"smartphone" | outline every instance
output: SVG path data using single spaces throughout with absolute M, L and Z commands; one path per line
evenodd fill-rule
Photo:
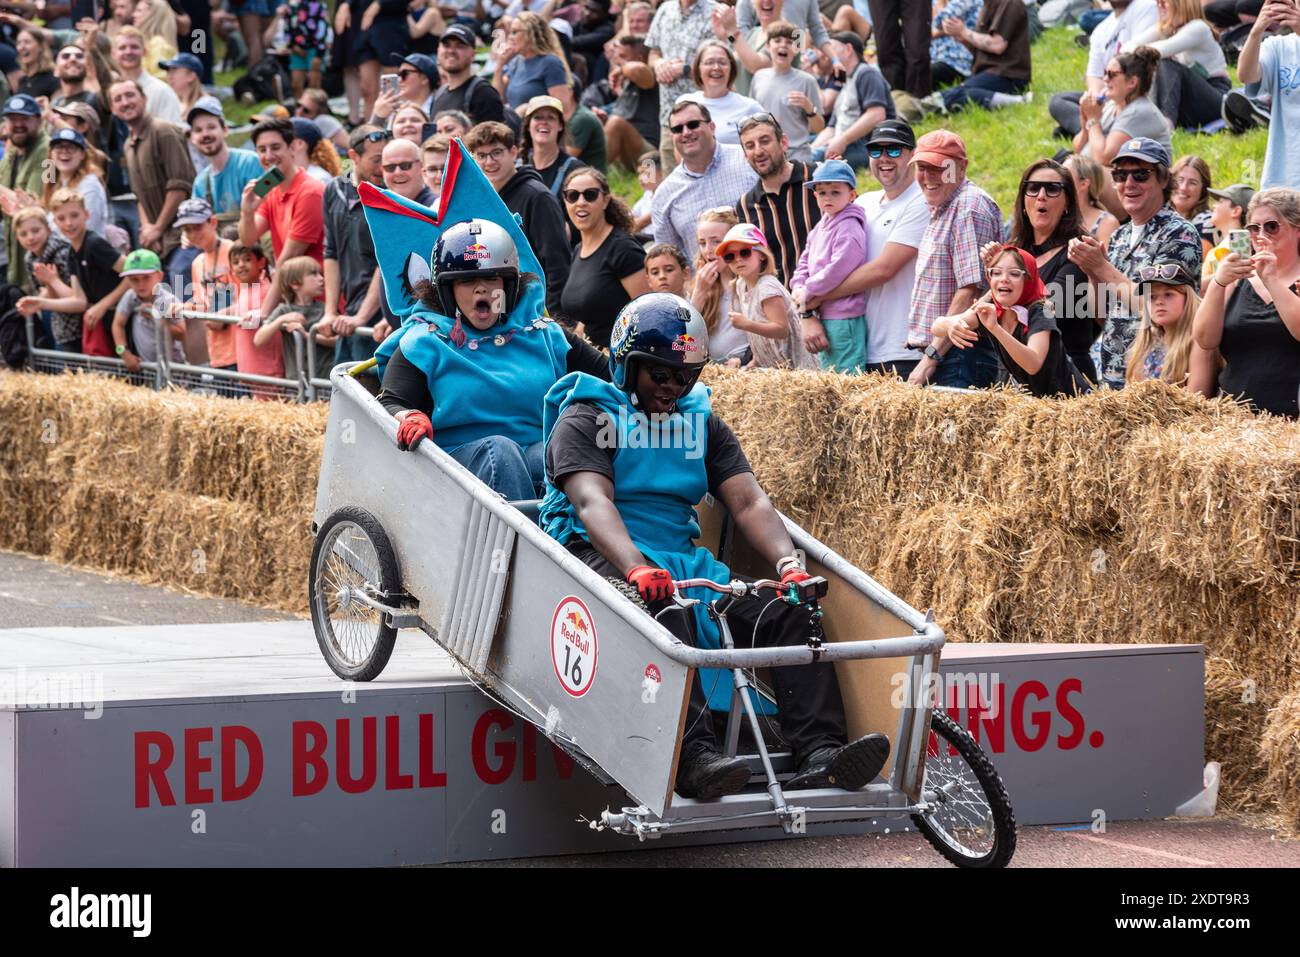
M 386 74 L 381 77 L 380 90 L 381 94 L 387 94 L 396 95 L 398 90 L 399 82 L 399 77 L 395 74 Z
M 274 188 L 283 182 L 285 177 L 282 171 L 277 167 L 272 167 L 256 180 L 253 187 L 254 194 L 263 198 Z
M 1234 253 L 1243 258 L 1249 258 L 1251 255 L 1251 246 L 1249 232 L 1243 229 L 1238 229 L 1229 231 L 1227 243 L 1230 252 Z

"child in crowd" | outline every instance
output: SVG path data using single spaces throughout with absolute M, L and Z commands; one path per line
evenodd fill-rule
M 762 368 L 815 369 L 818 364 L 805 347 L 799 321 L 791 298 L 776 276 L 775 261 L 763 232 L 752 224 L 742 223 L 731 228 L 715 251 L 735 279 L 736 301 L 741 310 L 730 312 L 731 324 L 747 334 L 753 355 L 750 366 Z
M 867 362 L 866 294 L 860 293 L 821 302 L 818 308 L 820 318 L 805 309 L 806 302 L 828 295 L 866 260 L 866 214 L 864 208 L 856 204 L 856 176 L 851 166 L 843 160 L 831 160 L 822 163 L 804 187 L 814 191 L 821 218 L 811 231 L 790 284 L 793 300 L 803 314 L 802 333 L 807 349 L 819 354 L 822 368 L 842 372 L 861 372 Z
M 1065 353 L 1061 334 L 1054 320 L 1045 309 L 1047 291 L 1039 275 L 1035 257 L 1028 251 L 1013 246 L 1005 246 L 986 257 L 991 298 L 982 299 L 963 313 L 939 319 L 935 325 L 936 335 L 946 335 L 955 347 L 966 349 L 982 337 L 991 340 L 1002 362 L 1004 373 L 1023 385 L 1033 394 L 1041 397 L 1077 394 L 1088 390 L 1086 380 L 1076 371 Z
M 644 267 L 650 292 L 668 292 L 686 298 L 686 284 L 690 275 L 687 257 L 681 250 L 669 243 L 655 243 L 647 249 Z
M 119 275 L 126 258 L 104 238 L 88 229 L 89 216 L 85 198 L 77 189 L 62 187 L 52 193 L 49 207 L 55 222 L 71 249 L 71 263 L 75 284 L 66 284 L 51 273 L 48 284 L 55 297 L 61 298 L 75 296 L 79 291 L 90 306 L 83 306 L 81 351 L 87 355 L 110 357 L 114 355 L 111 324 L 102 320 L 117 304 L 130 286 Z
M 766 26 L 767 48 L 773 66 L 757 70 L 752 79 L 749 95 L 763 106 L 778 122 L 789 143 L 787 154 L 791 160 L 811 161 L 811 145 L 816 134 L 824 128 L 825 122 L 820 107 L 820 87 L 814 76 L 794 66 L 801 33 L 791 22 L 779 19 Z
M 315 328 L 324 315 L 324 278 L 321 265 L 310 256 L 297 256 L 280 263 L 276 278 L 282 301 L 255 333 L 252 343 L 259 348 L 267 345 L 272 338 L 280 338 L 285 378 L 298 379 L 300 374 L 293 336 L 297 331 L 314 336 L 314 366 L 308 369 L 308 377 L 327 379 L 334 364 L 334 346 L 337 338 L 328 327 Z
M 57 280 L 70 285 L 75 282 L 72 267 L 72 249 L 68 242 L 52 233 L 45 210 L 38 206 L 27 206 L 13 216 L 11 227 L 26 255 L 35 293 L 19 300 L 18 307 L 26 316 L 49 311 L 50 317 L 48 328 L 57 350 L 78 353 L 82 342 L 82 313 L 88 305 L 78 286 L 71 297 L 56 298 L 50 283 Z
M 649 232 L 651 223 L 651 207 L 654 191 L 662 180 L 661 158 L 659 150 L 651 150 L 642 154 L 637 163 L 638 181 L 644 191 L 631 209 L 633 220 L 633 227 L 631 231 L 633 235 Z
M 270 279 L 266 255 L 261 246 L 237 244 L 229 251 L 230 268 L 238 286 L 232 314 L 245 317 L 235 328 L 236 367 L 239 372 L 283 378 L 284 372 L 281 339 L 277 336 L 271 337 L 262 345 L 255 344 L 256 334 L 261 324 L 260 320 L 248 318 L 250 313 L 259 312 L 270 293 Z M 262 385 L 253 389 L 254 397 L 265 400 L 275 398 L 276 392 Z
M 734 294 L 734 281 L 715 249 L 731 228 L 737 225 L 739 219 L 733 206 L 722 206 L 705 210 L 697 220 L 697 255 L 690 299 L 704 319 L 710 334 L 710 353 L 713 360 L 734 367 L 739 367 L 750 360 L 749 340 L 745 333 L 733 326 L 730 319 Z
M 115 351 L 130 372 L 140 371 L 142 361 L 153 362 L 158 361 L 158 322 L 163 320 L 162 339 L 172 362 L 182 363 L 186 360 L 182 344 L 185 336 L 184 321 L 161 319 L 170 313 L 176 300 L 164 284 L 162 263 L 157 253 L 147 249 L 136 249 L 126 257 L 121 274 L 130 287 L 120 300 L 115 311 L 112 329 Z
M 1196 346 L 1192 339 L 1193 320 L 1200 303 L 1196 279 L 1178 262 L 1151 264 L 1140 269 L 1139 274 L 1142 320 L 1126 361 L 1126 381 L 1130 383 L 1157 378 L 1208 396 L 1213 395 L 1220 365 L 1217 352 L 1209 352 Z
M 1230 251 L 1228 247 L 1228 236 L 1231 231 L 1244 229 L 1246 210 L 1255 192 L 1253 188 L 1242 184 L 1234 184 L 1221 190 L 1209 189 L 1208 194 L 1216 200 L 1210 209 L 1210 223 L 1219 240 L 1218 244 L 1204 257 L 1200 287 L 1202 295 L 1212 279 L 1219 262 Z
M 175 222 L 180 228 L 186 244 L 199 250 L 191 265 L 191 294 L 186 307 L 194 311 L 216 313 L 227 311 L 234 302 L 236 293 L 230 261 L 230 253 L 235 244 L 219 236 L 217 216 L 206 199 L 196 198 L 183 201 L 178 208 Z M 232 324 L 208 321 L 205 325 L 206 341 L 210 364 L 215 368 L 230 371 L 237 370 L 235 329 Z

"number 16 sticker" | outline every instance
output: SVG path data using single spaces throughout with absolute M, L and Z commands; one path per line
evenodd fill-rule
M 551 653 L 555 672 L 566 692 L 574 697 L 581 697 L 589 691 L 594 681 L 598 658 L 598 641 L 594 619 L 583 602 L 573 595 L 562 600 L 556 608 L 551 627 Z

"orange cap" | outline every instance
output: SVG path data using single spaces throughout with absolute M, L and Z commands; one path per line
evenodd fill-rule
M 911 163 L 923 162 L 933 166 L 944 166 L 946 162 L 953 161 L 964 163 L 968 160 L 964 142 L 958 134 L 945 129 L 938 129 L 925 134 L 917 140 Z

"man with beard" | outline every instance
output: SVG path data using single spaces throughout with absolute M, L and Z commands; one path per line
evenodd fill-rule
M 473 73 L 474 59 L 477 41 L 471 29 L 463 24 L 454 23 L 447 26 L 440 40 L 437 52 L 437 64 L 444 81 L 433 94 L 433 102 L 428 114 L 431 118 L 449 110 L 457 110 L 468 114 L 475 124 L 504 121 L 504 109 L 502 97 L 490 83 Z
M 187 118 L 190 128 L 190 142 L 209 165 L 194 180 L 192 197 L 205 200 L 211 205 L 221 224 L 237 221 L 243 189 L 250 180 L 255 180 L 264 172 L 256 154 L 247 149 L 232 149 L 227 146 L 228 131 L 221 103 L 215 96 L 203 96 L 192 106 Z
M 108 115 L 104 112 L 99 98 L 92 92 L 86 88 L 87 69 L 86 64 L 86 51 L 73 42 L 64 46 L 59 50 L 55 58 L 54 73 L 60 84 L 60 88 L 51 101 L 51 106 L 56 107 L 78 102 L 86 103 L 96 108 L 101 116 L 101 125 L 107 125 Z
M 17 94 L 6 100 L 4 112 L 9 134 L 8 146 L 0 163 L 0 185 L 12 190 L 21 190 L 34 196 L 40 196 L 44 187 L 43 174 L 47 166 L 49 138 L 42 128 L 42 110 L 34 98 L 26 94 Z M 28 280 L 26 257 L 18 242 L 10 218 L 6 216 L 6 247 L 8 254 L 8 282 L 19 286 Z
M 777 275 L 782 285 L 787 285 L 794 272 L 810 231 L 819 221 L 821 214 L 812 191 L 804 187 L 814 172 L 813 164 L 790 160 L 787 153 L 788 140 L 776 119 L 768 112 L 745 117 L 739 124 L 740 144 L 747 162 L 759 178 L 759 182 L 736 203 L 739 220 L 755 225 L 763 231 L 776 262 Z

